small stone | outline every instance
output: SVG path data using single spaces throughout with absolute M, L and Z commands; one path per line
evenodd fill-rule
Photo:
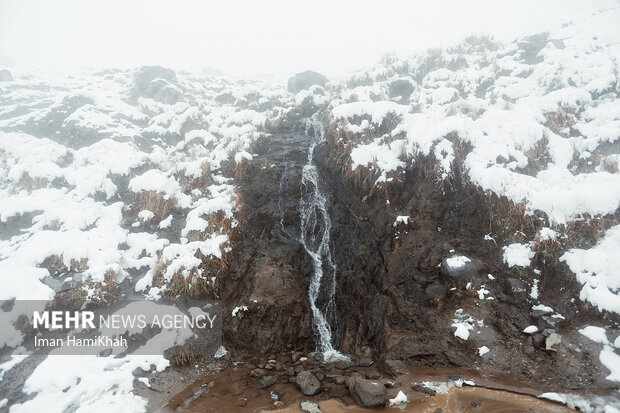
M 322 412 L 317 404 L 313 402 L 309 401 L 303 401 L 300 403 L 300 407 L 302 411 L 302 412 L 309 413 L 322 413 Z
M 277 379 L 273 376 L 264 376 L 260 378 L 260 383 L 263 389 L 265 389 L 276 383 Z
M 309 359 L 306 357 L 301 357 L 300 356 L 299 361 L 303 363 L 307 361 Z
M 238 405 L 241 407 L 245 407 L 247 403 L 248 399 L 244 397 L 242 397 L 238 399 Z
M 288 369 L 287 367 L 286 373 L 288 376 L 292 376 L 295 375 L 295 368 L 293 367 L 289 367 Z
M 411 388 L 417 392 L 423 393 L 432 396 L 436 395 L 436 391 L 428 387 L 421 384 L 415 383 L 411 383 Z
M 546 350 L 551 351 L 557 351 L 557 349 L 553 347 L 562 343 L 562 338 L 559 334 L 555 333 L 551 333 L 546 339 L 545 342 L 545 346 Z
M 250 376 L 253 377 L 259 377 L 264 376 L 266 372 L 263 369 L 257 368 L 255 369 L 254 369 L 250 372 Z
M 358 361 L 358 366 L 363 367 L 368 367 L 373 364 L 373 359 L 363 358 Z
M 214 381 L 210 381 L 207 385 L 207 387 L 212 388 L 216 386 L 216 383 Z

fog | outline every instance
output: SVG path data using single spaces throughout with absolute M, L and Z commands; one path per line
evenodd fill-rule
M 156 0 L 140 1 L 0 0 L 0 64 L 25 68 L 76 70 L 88 67 L 129 67 L 147 64 L 159 64 L 178 69 L 192 69 L 213 68 L 233 75 L 246 76 L 269 75 L 282 78 L 292 73 L 307 69 L 317 70 L 329 76 L 337 76 L 373 63 L 383 54 L 389 52 L 405 55 L 426 48 L 453 44 L 468 34 L 493 34 L 497 39 L 508 40 L 533 32 L 552 28 L 581 14 L 583 10 L 598 7 L 611 2 L 564 0 L 474 1 L 470 0 L 421 2 L 415 1 L 316 1 L 303 3 L 289 0 L 233 1 L 168 1 Z

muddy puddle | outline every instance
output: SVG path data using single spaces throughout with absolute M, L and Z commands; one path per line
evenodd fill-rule
M 294 383 L 276 383 L 266 389 L 262 388 L 257 379 L 250 377 L 248 368 L 227 368 L 219 374 L 207 375 L 200 378 L 170 399 L 162 408 L 150 410 L 161 413 L 168 412 L 204 413 L 213 412 L 301 412 L 300 403 L 307 400 L 317 403 L 323 413 L 338 412 L 370 412 L 368 411 L 437 413 L 462 412 L 534 412 L 547 413 L 574 412 L 574 410 L 555 403 L 537 398 L 537 396 L 551 389 L 542 389 L 535 385 L 518 382 L 507 376 L 478 376 L 475 371 L 447 369 L 416 368 L 415 373 L 401 375 L 395 378 L 396 386 L 387 389 L 389 398 L 394 398 L 401 389 L 408 397 L 408 403 L 377 409 L 365 409 L 356 405 L 348 395 L 341 398 L 329 398 L 325 393 L 310 397 L 299 392 Z M 412 383 L 426 383 L 437 390 L 436 394 L 431 396 L 412 389 Z M 475 386 L 461 385 L 463 380 L 475 382 Z M 273 402 L 277 395 L 278 402 Z

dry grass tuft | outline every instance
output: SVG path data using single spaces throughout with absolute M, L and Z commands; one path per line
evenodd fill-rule
M 177 209 L 177 205 L 175 200 L 171 198 L 166 199 L 164 194 L 153 191 L 144 191 L 134 195 L 133 202 L 131 206 L 133 212 L 138 213 L 143 210 L 153 211 L 154 217 L 153 219 L 159 221 L 166 218 L 171 213 Z

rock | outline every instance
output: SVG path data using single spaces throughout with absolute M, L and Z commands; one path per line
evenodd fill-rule
M 502 285 L 504 293 L 509 295 L 522 294 L 526 292 L 526 288 L 525 284 L 521 281 L 517 279 L 513 278 L 505 278 Z
M 340 398 L 344 397 L 348 394 L 348 390 L 346 386 L 344 384 L 330 383 L 326 383 L 325 387 L 330 397 L 335 397 Z
M 465 288 L 470 281 L 474 287 L 478 287 L 483 284 L 485 280 L 483 276 L 485 265 L 479 260 L 461 256 L 452 256 L 443 259 L 440 265 L 440 275 L 444 280 L 453 284 L 460 288 Z
M 248 399 L 244 397 L 242 397 L 238 399 L 238 405 L 241 407 L 245 407 L 247 403 Z
M 176 74 L 173 70 L 158 66 L 144 66 L 137 71 L 134 77 L 134 87 L 133 94 L 135 98 L 142 96 L 151 98 L 157 101 L 168 104 L 173 104 L 177 102 L 182 94 L 180 90 L 177 86 L 177 81 Z
M 358 366 L 363 367 L 368 367 L 372 365 L 374 361 L 372 359 L 364 358 L 360 358 L 358 362 Z
M 424 291 L 427 298 L 431 299 L 429 300 L 434 300 L 439 299 L 445 295 L 447 291 L 447 287 L 441 284 L 437 283 L 432 283 L 426 287 Z
M 260 378 L 260 383 L 263 389 L 265 389 L 276 383 L 277 379 L 273 376 L 264 376 Z
M 212 388 L 216 386 L 216 383 L 214 381 L 210 381 L 207 385 L 207 387 Z
M 8 69 L 0 69 L 0 82 L 3 81 L 13 81 L 14 79 L 11 73 Z
M 531 337 L 532 339 L 532 343 L 534 347 L 539 348 L 543 348 L 545 341 L 545 337 L 541 334 L 535 334 Z
M 296 94 L 302 90 L 308 89 L 314 85 L 319 85 L 323 87 L 327 84 L 328 80 L 326 77 L 316 72 L 310 71 L 307 71 L 296 74 L 288 79 L 287 90 L 291 93 Z
M 414 86 L 410 80 L 406 78 L 401 78 L 393 81 L 389 83 L 388 88 L 388 93 L 391 98 L 395 98 L 400 97 L 403 102 L 409 99 L 414 90 Z
M 387 401 L 387 392 L 385 386 L 381 383 L 377 381 L 363 379 L 360 375 L 355 375 L 350 378 L 349 383 L 349 391 L 352 397 L 360 406 L 368 408 L 369 407 L 381 407 L 385 405 Z
M 410 370 L 406 367 L 406 365 L 403 361 L 399 360 L 387 360 L 386 359 L 385 364 L 391 375 L 395 376 L 399 375 L 410 374 Z
M 253 377 L 260 377 L 265 375 L 266 373 L 266 371 L 260 368 L 257 368 L 250 371 L 250 376 Z
M 303 363 L 307 361 L 309 359 L 306 357 L 300 357 L 299 360 L 302 364 Z
M 344 376 L 338 376 L 334 378 L 334 383 L 339 384 L 337 385 L 342 385 L 346 383 L 346 377 Z
M 401 383 L 398 381 L 386 379 L 380 379 L 379 381 L 384 384 L 385 387 L 388 388 L 396 388 L 401 386 Z
M 322 412 L 317 404 L 313 402 L 309 401 L 302 401 L 300 404 L 300 408 L 302 412 L 309 413 L 322 413 Z
M 286 374 L 289 376 L 294 376 L 295 374 L 295 369 L 292 367 L 290 367 L 286 369 Z
M 411 388 L 417 392 L 427 394 L 433 397 L 436 393 L 436 391 L 424 385 L 416 383 L 411 383 Z
M 298 387 L 302 393 L 308 396 L 312 396 L 317 392 L 320 387 L 320 383 L 314 374 L 308 371 L 301 371 L 296 377 L 295 381 Z
M 545 342 L 545 346 L 546 350 L 551 351 L 558 351 L 556 350 L 558 349 L 553 347 L 562 343 L 562 338 L 559 334 L 555 333 L 551 333 L 546 339 Z

